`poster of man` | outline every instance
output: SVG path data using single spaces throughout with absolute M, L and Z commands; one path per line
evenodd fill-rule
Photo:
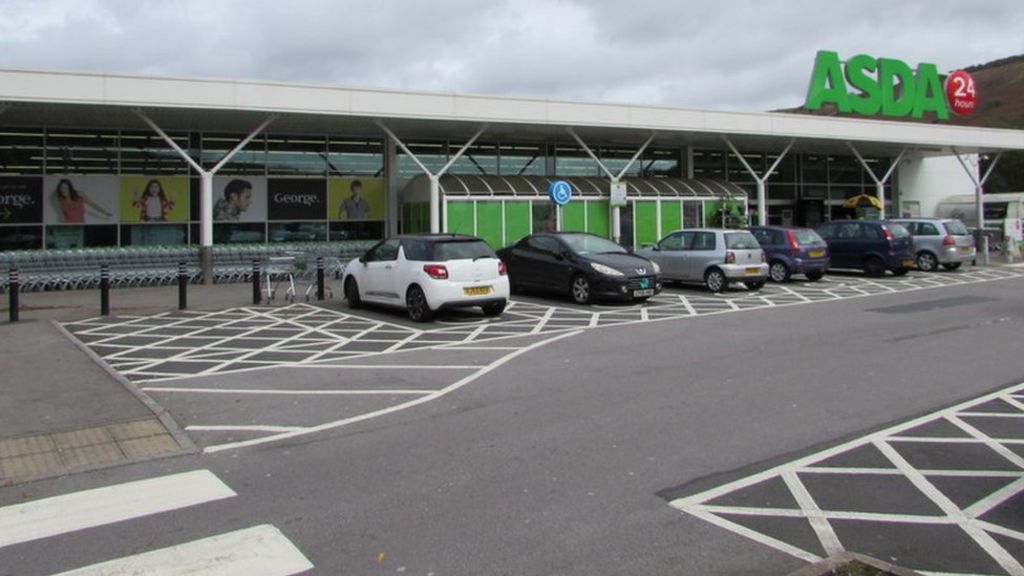
M 266 179 L 251 177 L 214 177 L 214 199 L 213 216 L 215 222 L 261 222 L 266 220 Z
M 118 180 L 116 176 L 108 175 L 49 175 L 44 178 L 45 223 L 50 224 L 113 224 L 118 222 Z
M 139 176 L 122 176 L 120 180 L 121 188 L 121 222 L 145 222 L 149 223 L 172 222 L 186 222 L 189 214 L 189 181 L 187 176 L 163 176 L 159 177 Z
M 386 206 L 383 179 L 375 178 L 347 178 L 330 178 L 328 186 L 330 213 L 330 219 L 336 221 L 383 221 L 386 216 Z

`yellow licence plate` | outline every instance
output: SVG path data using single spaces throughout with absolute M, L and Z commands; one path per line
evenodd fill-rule
M 761 272 L 759 267 L 749 267 L 745 268 L 745 274 L 749 276 L 755 275 L 759 275 Z
M 463 293 L 467 296 L 476 296 L 487 295 L 492 292 L 492 287 L 488 285 L 489 286 L 467 287 L 463 288 Z
M 817 258 L 824 257 L 825 253 L 823 250 L 810 251 L 809 256 L 813 258 Z
M 972 247 L 968 246 L 964 246 L 959 248 L 962 253 L 969 253 L 972 251 Z

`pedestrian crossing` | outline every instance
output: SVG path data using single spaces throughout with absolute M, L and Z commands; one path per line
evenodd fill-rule
M 8 506 L 0 507 L 0 564 L 4 564 L 2 555 L 5 548 L 39 540 L 67 538 L 73 534 L 166 513 L 235 497 L 237 493 L 208 470 L 198 470 L 91 489 Z M 275 526 L 265 524 L 245 528 L 167 547 L 113 559 L 85 566 L 72 567 L 54 576 L 289 576 L 309 571 L 314 567 L 298 548 Z

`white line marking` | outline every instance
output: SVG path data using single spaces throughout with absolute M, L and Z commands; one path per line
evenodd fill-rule
M 1008 471 L 964 470 L 948 470 L 920 469 L 920 472 L 926 476 L 953 477 L 967 477 L 1016 478 L 1020 477 L 1020 472 Z M 896 469 L 882 468 L 856 468 L 807 467 L 798 469 L 800 473 L 838 474 L 845 475 L 892 475 L 903 476 L 902 472 Z
M 573 332 L 563 333 L 534 343 L 526 347 L 506 355 L 496 360 L 439 391 L 413 400 L 384 409 L 348 418 L 311 427 L 306 430 L 278 434 L 263 438 L 206 447 L 203 453 L 211 453 L 263 444 L 328 430 L 371 419 L 407 409 L 437 399 L 457 390 L 518 357 L 555 341 L 580 334 L 583 330 L 578 330 Z
M 799 505 L 806 515 L 826 554 L 830 556 L 845 551 L 837 535 L 827 519 L 822 516 L 820 509 L 795 472 L 784 472 L 781 477 Z
M 289 576 L 311 570 L 313 565 L 275 526 L 263 525 L 207 538 L 176 546 L 144 553 L 61 573 L 55 576 L 250 576 L 256 574 L 263 576 Z
M 322 395 L 326 396 L 333 395 L 424 395 L 436 393 L 436 390 L 391 390 L 385 389 L 375 390 L 297 390 L 275 389 L 270 390 L 252 389 L 235 389 L 172 387 L 147 387 L 142 390 L 149 392 L 180 393 L 225 394 L 250 395 L 309 395 L 313 396 Z
M 1001 504 L 1006 500 L 1024 490 L 1024 477 L 1022 477 L 999 490 L 983 498 L 964 510 L 964 513 L 975 518 L 983 515 L 992 509 Z
M 186 431 L 230 431 L 253 432 L 267 432 L 272 433 L 300 431 L 307 429 L 306 427 L 294 426 L 252 425 L 191 425 L 186 427 Z
M 686 513 L 757 542 L 811 563 L 819 562 L 822 558 L 792 545 L 755 531 L 716 515 L 705 512 L 698 507 L 687 507 L 680 509 Z
M 0 508 L 0 548 L 15 544 L 177 509 L 235 496 L 236 494 L 207 469 L 93 489 L 21 504 Z

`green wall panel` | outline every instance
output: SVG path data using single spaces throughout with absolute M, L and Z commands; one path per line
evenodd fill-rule
M 451 233 L 458 233 L 472 235 L 474 234 L 474 210 L 472 202 L 447 202 L 447 231 Z
M 707 227 L 721 227 L 721 218 L 718 212 L 722 206 L 722 201 L 704 201 L 704 225 Z
M 662 201 L 661 223 L 662 227 L 662 236 L 666 235 L 674 231 L 682 228 L 682 223 L 681 202 L 677 201 Z
M 636 242 L 637 246 L 656 243 L 659 239 L 657 235 L 657 206 L 655 201 L 636 201 L 634 208 L 634 223 Z
M 487 242 L 490 247 L 496 250 L 503 247 L 502 238 L 502 233 L 503 223 L 501 202 L 478 202 L 476 207 L 477 227 L 477 236 Z
M 610 235 L 609 203 L 605 201 L 588 201 L 586 204 L 587 220 L 587 231 L 596 235 L 608 238 Z
M 575 201 L 565 205 L 562 209 L 562 231 L 585 231 L 584 212 L 584 202 L 580 201 Z
M 505 207 L 505 220 L 506 224 L 505 237 L 505 245 L 511 245 L 531 233 L 532 221 L 531 206 L 529 202 L 506 202 Z

